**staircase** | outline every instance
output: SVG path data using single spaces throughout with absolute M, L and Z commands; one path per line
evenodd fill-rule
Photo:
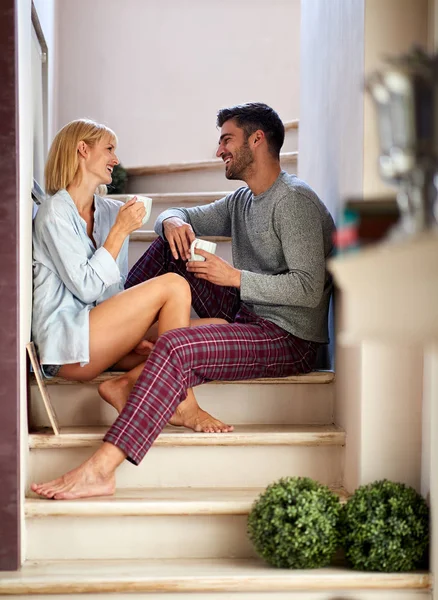
M 246 519 L 255 498 L 270 483 L 283 476 L 306 475 L 332 487 L 343 502 L 349 493 L 343 489 L 343 467 L 346 448 L 346 432 L 334 423 L 335 374 L 322 371 L 300 376 L 239 382 L 211 382 L 195 389 L 200 406 L 236 428 L 229 434 L 202 434 L 167 426 L 138 468 L 126 462 L 117 470 L 117 491 L 114 497 L 69 501 L 49 501 L 38 498 L 29 491 L 30 482 L 52 479 L 91 456 L 117 412 L 98 397 L 97 384 L 119 374 L 108 372 L 88 384 L 75 384 L 55 377 L 47 387 L 61 427 L 61 435 L 52 435 L 36 383 L 31 380 L 29 448 L 25 508 L 25 564 L 19 573 L 0 573 L 0 595 L 17 598 L 95 598 L 183 600 L 194 596 L 200 600 L 332 600 L 342 597 L 357 600 L 376 598 L 411 600 L 430 599 L 431 579 L 429 573 L 388 574 L 354 572 L 346 568 L 340 559 L 326 569 L 294 571 L 272 569 L 256 557 L 246 535 Z M 153 213 L 146 227 L 150 227 L 159 213 L 169 206 L 205 204 L 225 195 L 213 189 L 230 188 L 217 164 L 209 160 L 202 163 L 132 171 L 130 179 L 131 193 L 145 190 L 154 199 Z M 133 233 L 130 243 L 131 266 L 156 236 L 146 229 Z M 230 240 L 223 238 L 217 240 L 219 255 L 231 261 Z M 202 190 L 183 191 L 206 175 L 210 173 L 209 186 Z M 297 154 L 293 149 L 285 158 L 294 168 Z

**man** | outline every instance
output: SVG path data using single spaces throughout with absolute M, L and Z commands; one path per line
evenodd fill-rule
M 253 103 L 219 111 L 217 123 L 221 129 L 217 154 L 224 161 L 226 178 L 243 180 L 248 185 L 209 205 L 185 209 L 170 209 L 161 214 L 156 223 L 156 230 L 160 236 L 131 270 L 126 287 L 167 272 L 173 272 L 185 277 L 191 285 L 193 306 L 200 318 L 193 323 L 194 327 L 168 331 L 158 338 L 144 367 L 139 364 L 138 379 L 127 384 L 123 377 L 102 384 L 100 391 L 103 397 L 122 411 L 104 439 L 104 443 L 89 460 L 57 480 L 31 488 L 39 494 L 58 499 L 110 494 L 114 492 L 116 467 L 126 459 L 138 465 L 167 422 L 193 428 L 197 431 L 228 432 L 231 428 L 201 411 L 190 388 L 210 380 L 241 380 L 265 377 L 279 377 L 311 371 L 314 367 L 318 345 L 327 342 L 327 319 L 331 282 L 324 263 L 332 250 L 333 221 L 326 208 L 309 186 L 295 176 L 281 171 L 279 155 L 284 139 L 284 127 L 276 112 L 265 104 Z M 191 261 L 189 248 L 194 237 L 204 235 L 232 236 L 233 266 L 221 258 L 200 249 L 195 251 L 205 258 L 205 262 Z
M 240 380 L 264 377 L 278 377 L 311 371 L 314 367 L 319 344 L 328 342 L 327 321 L 331 282 L 325 263 L 332 250 L 333 221 L 325 206 L 307 184 L 281 170 L 279 154 L 284 141 L 284 126 L 277 113 L 266 104 L 252 103 L 218 111 L 217 124 L 221 129 L 217 154 L 224 161 L 226 178 L 244 180 L 247 185 L 211 204 L 188 209 L 180 208 L 166 210 L 157 219 L 155 230 L 160 236 L 130 271 L 127 287 L 167 272 L 174 272 L 185 277 L 191 286 L 193 307 L 200 318 L 191 324 L 205 326 L 168 332 L 160 338 L 133 390 L 144 398 L 154 394 L 154 384 L 148 382 L 148 370 L 171 354 L 173 363 L 164 377 L 167 400 L 176 412 L 170 422 L 202 431 L 226 432 L 232 429 L 200 410 L 190 388 L 209 380 Z M 198 236 L 231 236 L 234 267 L 218 256 L 196 249 L 205 261 L 190 261 L 190 243 Z M 116 382 L 106 382 L 108 388 Z

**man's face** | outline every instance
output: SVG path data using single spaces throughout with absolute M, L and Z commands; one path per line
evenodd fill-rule
M 234 180 L 244 180 L 246 171 L 254 161 L 253 153 L 250 148 L 249 141 L 251 137 L 247 140 L 243 129 L 237 126 L 232 118 L 224 123 L 221 128 L 221 132 L 218 149 L 215 155 L 225 161 L 225 175 L 227 179 Z

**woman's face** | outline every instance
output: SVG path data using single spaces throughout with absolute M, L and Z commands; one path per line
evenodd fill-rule
M 88 172 L 93 175 L 95 175 L 98 180 L 99 184 L 110 184 L 112 181 L 112 172 L 115 165 L 119 164 L 119 160 L 115 153 L 116 148 L 115 141 L 111 136 L 107 135 L 93 146 L 88 147 L 89 150 L 88 157 L 85 164 Z

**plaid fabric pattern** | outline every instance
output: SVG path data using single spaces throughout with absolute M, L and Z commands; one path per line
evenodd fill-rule
M 230 288 L 222 288 L 194 277 L 185 270 L 185 262 L 172 259 L 167 243 L 157 239 L 131 270 L 126 285 L 130 287 L 147 279 L 172 271 L 184 276 L 189 282 L 192 288 L 194 307 L 200 317 L 219 317 L 229 320 L 230 324 L 212 325 L 174 330 L 166 333 L 159 338 L 134 388 L 124 409 L 103 440 L 120 447 L 131 463 L 139 464 L 180 403 L 185 399 L 188 388 L 213 380 L 241 380 L 265 377 L 281 377 L 311 371 L 314 367 L 318 344 L 297 338 L 271 322 L 259 317 L 240 305 L 237 290 Z
M 196 278 L 193 273 L 186 271 L 186 262 L 180 259 L 176 260 L 172 256 L 169 245 L 159 236 L 151 245 L 130 271 L 125 285 L 126 289 L 150 279 L 169 272 L 174 272 L 184 277 L 190 285 L 192 294 L 192 303 L 193 307 L 200 318 L 222 318 L 230 322 L 234 320 L 240 306 L 240 300 L 239 291 L 235 288 L 218 286 L 205 280 Z
M 275 325 L 254 315 L 243 309 L 241 316 L 243 322 L 219 325 L 212 325 L 174 330 L 163 334 L 158 340 L 136 384 L 124 409 L 104 439 L 122 449 L 132 463 L 138 464 L 175 411 L 179 403 L 185 399 L 188 388 L 213 380 L 241 380 L 265 377 L 279 377 L 311 371 L 314 363 L 317 344 L 298 339 Z

